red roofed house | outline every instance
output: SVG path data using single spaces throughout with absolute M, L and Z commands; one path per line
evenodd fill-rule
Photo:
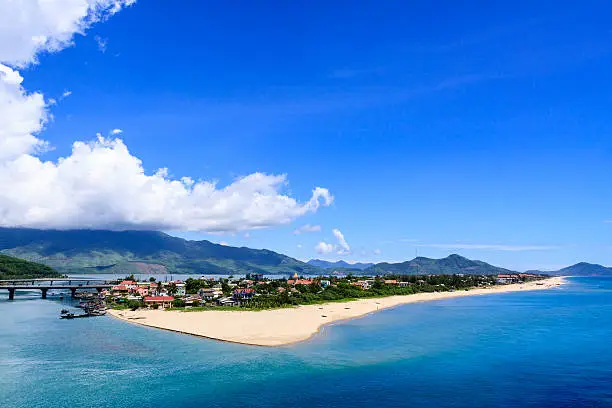
M 149 295 L 149 291 L 148 287 L 137 287 L 135 290 L 135 292 L 139 295 L 144 297 Z
M 116 285 L 111 288 L 112 291 L 115 292 L 119 292 L 126 293 L 130 290 L 129 289 L 126 285 L 120 284 L 121 285 Z
M 518 275 L 499 274 L 497 277 L 497 283 L 500 284 L 508 284 L 518 282 L 519 278 Z
M 245 300 L 252 299 L 255 293 L 255 290 L 251 288 L 239 288 L 241 289 L 236 289 L 233 291 L 233 295 L 234 299 L 239 300 Z
M 398 281 L 396 280 L 384 280 L 384 283 L 390 285 L 397 285 L 398 283 Z
M 312 284 L 313 281 L 312 280 L 304 279 L 291 279 L 286 282 L 290 285 L 308 285 Z
M 148 296 L 144 298 L 145 305 L 149 307 L 156 304 L 163 308 L 170 307 L 171 307 L 173 300 L 174 302 L 174 297 L 170 296 Z

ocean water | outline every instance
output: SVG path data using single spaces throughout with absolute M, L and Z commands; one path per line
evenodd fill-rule
M 264 348 L 219 342 L 132 325 L 108 317 L 64 321 L 57 317 L 63 306 L 58 299 L 41 300 L 38 293 L 18 294 L 15 301 L 8 302 L 4 293 L 0 294 L 0 407 L 229 407 L 602 407 L 612 407 L 612 278 L 572 278 L 569 284 L 554 290 L 479 296 L 400 306 L 364 317 L 331 325 L 309 341 L 281 348 Z

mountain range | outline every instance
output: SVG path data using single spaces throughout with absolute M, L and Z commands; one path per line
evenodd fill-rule
M 191 241 L 154 231 L 61 230 L 46 230 L 15 228 L 0 228 L 0 253 L 48 265 L 62 273 L 74 273 L 163 274 L 167 273 L 226 274 L 264 273 L 269 274 L 315 274 L 319 272 L 318 268 L 284 255 L 263 249 L 240 248 L 216 244 L 206 241 Z
M 529 271 L 527 272 L 541 273 L 560 276 L 612 276 L 612 268 L 603 266 L 598 264 L 594 264 L 583 262 L 581 262 L 574 265 L 563 268 L 559 270 L 553 271 Z
M 244 274 L 251 273 L 316 275 L 334 273 L 348 273 L 374 275 L 461 274 L 506 274 L 514 271 L 454 254 L 442 259 L 419 257 L 401 263 L 353 264 L 344 261 L 332 262 L 313 260 L 306 263 L 270 250 L 220 245 L 206 240 L 197 241 L 187 240 L 156 231 L 59 230 L 48 230 L 17 228 L 0 228 L 0 253 L 50 266 L 61 273 L 163 274 L 167 273 L 202 274 Z M 593 275 L 612 275 L 612 269 L 594 264 L 581 263 L 556 271 L 530 271 L 554 275 L 586 276 Z

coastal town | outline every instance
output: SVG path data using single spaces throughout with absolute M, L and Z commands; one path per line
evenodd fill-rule
M 128 277 L 100 294 L 112 308 L 119 309 L 185 309 L 234 308 L 261 309 L 364 298 L 421 293 L 448 292 L 527 282 L 545 278 L 545 276 L 530 274 L 486 275 L 440 275 L 372 277 L 364 276 L 350 276 L 306 277 L 295 275 L 287 279 L 270 279 L 259 273 L 253 273 L 240 278 L 210 277 L 190 278 L 184 281 L 179 280 L 157 281 L 154 277 L 142 282 L 132 276 Z

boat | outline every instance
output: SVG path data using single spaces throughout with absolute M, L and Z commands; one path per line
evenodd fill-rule
M 88 312 L 91 316 L 103 316 L 106 314 L 106 310 L 104 309 L 95 309 Z
M 91 316 L 88 314 L 84 314 L 76 315 L 72 313 L 68 313 L 64 315 L 59 316 L 61 317 L 59 318 L 66 319 L 85 318 Z

